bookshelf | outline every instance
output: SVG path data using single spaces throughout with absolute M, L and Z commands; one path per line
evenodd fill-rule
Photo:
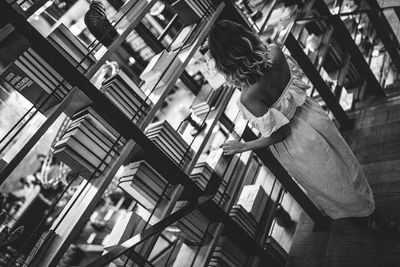
M 59 24 L 51 34 L 43 36 L 25 19 L 39 10 L 37 2 L 24 12 L 6 2 L 0 2 L 2 32 L 3 39 L 16 33 L 28 42 L 27 52 L 13 54 L 18 66 L 25 66 L 25 72 L 47 95 L 29 99 L 34 105 L 31 111 L 44 114 L 44 122 L 27 137 L 27 141 L 21 149 L 8 157 L 0 171 L 5 180 L 24 159 L 62 112 L 72 120 L 53 148 L 53 153 L 83 178 L 72 198 L 66 204 L 48 232 L 43 234 L 25 261 L 38 266 L 55 266 L 74 245 L 86 256 L 88 266 L 102 266 L 109 263 L 134 265 L 153 264 L 157 266 L 186 266 L 187 261 L 193 266 L 220 266 L 224 264 L 235 266 L 283 266 L 291 238 L 279 232 L 276 221 L 277 211 L 280 203 L 293 218 L 302 207 L 318 224 L 327 221 L 282 167 L 267 150 L 244 153 L 230 157 L 223 156 L 217 147 L 228 139 L 252 140 L 259 134 L 239 115 L 236 105 L 240 93 L 238 89 L 217 83 L 208 82 L 195 90 L 192 104 L 185 106 L 200 123 L 207 126 L 200 132 L 193 135 L 193 127 L 184 122 L 175 127 L 167 120 L 157 121 L 159 113 L 183 76 L 196 75 L 188 68 L 196 57 L 205 61 L 210 60 L 204 52 L 204 41 L 210 28 L 217 20 L 233 18 L 251 27 L 263 30 L 263 26 L 275 16 L 274 10 L 283 3 L 277 0 L 266 6 L 265 20 L 257 25 L 230 1 L 178 1 L 186 7 L 175 11 L 177 15 L 159 31 L 164 38 L 173 27 L 174 21 L 182 19 L 179 14 L 189 7 L 198 16 L 186 36 L 179 35 L 184 29 L 176 29 L 171 42 L 174 46 L 165 46 L 163 38 L 152 44 L 159 56 L 151 58 L 147 75 L 135 74 L 145 82 L 135 83 L 130 71 L 122 68 L 112 73 L 98 88 L 91 81 L 107 61 L 115 59 L 128 36 L 137 28 L 139 34 L 149 34 L 144 40 L 151 40 L 152 31 L 143 31 L 152 20 L 142 23 L 157 1 L 131 0 L 124 3 L 110 17 L 120 35 L 107 49 L 94 41 L 91 45 L 83 41 L 81 35 L 75 36 L 67 25 Z M 323 81 L 319 75 L 334 36 L 332 27 L 328 27 L 314 72 L 321 85 Z M 285 34 L 274 36 L 275 40 L 284 42 L 291 52 L 289 42 L 299 45 L 291 33 L 298 30 L 289 18 L 285 24 Z M 87 222 L 92 216 L 101 218 L 95 229 Z M 39 103 L 46 97 L 55 99 L 48 107 Z M 332 105 L 340 106 L 334 96 L 330 102 L 323 98 L 332 111 Z M 109 196 L 116 192 L 120 194 L 114 204 Z M 94 229 L 95 235 L 80 235 L 88 229 Z M 343 69 L 351 69 L 349 56 Z M 308 66 L 303 66 L 309 76 L 312 62 Z M 108 230 L 101 231 L 103 222 Z M 314 9 L 314 2 L 306 8 Z M 301 207 L 290 204 L 297 202 Z

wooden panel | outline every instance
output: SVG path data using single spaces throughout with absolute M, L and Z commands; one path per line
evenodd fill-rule
M 363 169 L 365 174 L 368 179 L 369 184 L 383 183 L 399 181 L 400 179 L 400 160 L 397 159 L 397 160 L 378 162 L 363 165 Z

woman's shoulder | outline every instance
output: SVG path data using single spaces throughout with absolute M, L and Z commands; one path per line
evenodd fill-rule
M 281 65 L 281 64 L 285 59 L 286 58 L 285 55 L 280 46 L 274 43 L 272 43 L 267 45 L 268 49 L 268 52 L 272 61 L 272 65 Z

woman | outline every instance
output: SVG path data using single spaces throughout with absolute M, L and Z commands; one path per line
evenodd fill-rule
M 370 217 L 371 227 L 378 225 L 385 230 L 392 232 L 398 232 L 397 225 L 374 212 L 375 204 L 371 190 L 356 158 L 333 123 L 320 106 L 311 98 L 306 95 L 306 91 L 309 87 L 301 80 L 303 73 L 293 58 L 283 53 L 277 45 L 268 45 L 262 42 L 257 36 L 240 25 L 230 21 L 220 21 L 211 29 L 208 39 L 209 50 L 216 63 L 217 69 L 223 73 L 229 81 L 241 88 L 242 92 L 239 103 L 242 112 L 249 122 L 259 130 L 262 135 L 259 139 L 249 142 L 231 141 L 222 145 L 225 154 L 234 154 L 269 146 L 274 155 L 286 169 L 306 191 L 311 200 L 324 212 L 333 219 L 348 217 Z

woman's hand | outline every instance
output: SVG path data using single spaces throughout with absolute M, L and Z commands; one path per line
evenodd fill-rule
M 223 149 L 223 153 L 226 155 L 231 155 L 243 152 L 247 150 L 246 147 L 246 143 L 241 142 L 237 140 L 231 140 L 233 141 L 229 141 L 221 145 L 221 146 Z

